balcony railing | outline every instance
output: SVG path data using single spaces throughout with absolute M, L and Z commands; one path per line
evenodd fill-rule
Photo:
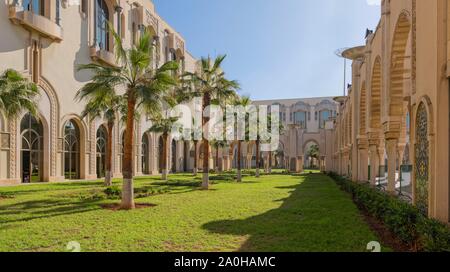
M 58 42 L 62 41 L 63 37 L 63 31 L 61 27 L 57 24 L 46 17 L 35 13 L 32 11 L 25 10 L 20 6 L 14 5 L 9 6 L 9 17 L 12 22 L 16 24 L 21 25 L 25 28 L 29 30 L 39 32 L 43 36 L 55 41 Z

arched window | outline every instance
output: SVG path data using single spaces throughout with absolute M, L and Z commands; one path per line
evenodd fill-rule
M 164 164 L 162 153 L 163 153 L 163 138 L 164 137 L 160 136 L 158 142 L 158 158 L 159 172 L 162 173 L 162 169 L 165 167 Z
M 120 160 L 120 171 L 122 171 L 124 157 L 125 143 L 125 131 L 123 131 L 121 138 L 120 153 L 119 152 Z
M 175 173 L 176 171 L 177 155 L 176 157 L 177 151 L 177 144 L 175 140 L 172 140 L 171 149 L 171 169 L 172 173 Z
M 416 133 L 415 156 L 415 183 L 416 187 L 415 194 L 416 204 L 419 210 L 423 212 L 423 214 L 428 215 L 428 195 L 429 165 L 429 152 L 428 129 L 428 116 L 427 111 L 425 106 L 422 102 L 418 108 L 416 116 Z
M 323 110 L 325 111 L 320 111 L 319 118 L 319 128 L 324 130 L 326 122 L 330 119 L 331 115 L 331 111 L 327 110 Z
M 298 111 L 294 113 L 294 124 L 298 125 L 300 128 L 305 129 L 307 128 L 306 116 L 306 112 L 302 111 Z
M 61 2 L 60 0 L 56 0 L 56 24 L 59 25 L 60 25 L 61 20 L 60 16 Z
M 74 120 L 69 120 L 64 127 L 64 175 L 66 179 L 80 179 L 80 135 L 78 126 Z
M 0 110 L 0 132 L 4 131 L 4 126 L 5 126 L 2 113 L 1 112 Z
M 22 180 L 23 183 L 37 182 L 42 181 L 43 157 L 43 128 L 42 123 L 35 118 L 28 112 L 23 118 L 21 122 L 21 158 Z
M 97 131 L 97 140 L 96 144 L 97 160 L 97 177 L 100 178 L 105 177 L 106 154 L 107 136 L 107 132 L 105 127 L 104 126 L 100 126 L 100 127 Z
M 166 62 L 170 61 L 169 50 L 169 36 L 170 34 L 168 30 L 165 30 L 164 33 L 164 43 L 165 41 L 164 52 L 165 62 Z
M 132 26 L 132 43 L 134 46 L 137 42 L 137 32 L 136 25 L 133 21 Z
M 118 33 L 120 33 L 121 38 L 125 38 L 125 28 L 126 30 L 125 25 L 126 25 L 125 20 L 125 16 L 126 15 L 122 14 L 120 16 L 119 26 L 120 24 L 120 32 L 118 29 Z
M 142 136 L 141 152 L 142 170 L 143 174 L 150 174 L 149 167 L 149 141 L 147 133 Z
M 87 14 L 88 8 L 88 0 L 81 0 L 81 12 L 85 14 Z
M 109 51 L 109 38 L 108 23 L 110 19 L 109 14 L 108 6 L 104 0 L 96 0 L 96 42 L 98 47 L 103 50 Z
M 22 3 L 23 8 L 28 11 L 32 11 L 34 13 L 38 15 L 45 16 L 45 0 L 23 0 Z
M 177 56 L 175 50 L 171 49 L 170 52 L 170 61 L 177 61 Z

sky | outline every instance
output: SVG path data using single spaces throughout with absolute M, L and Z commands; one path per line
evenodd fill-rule
M 337 96 L 343 94 L 344 70 L 344 61 L 335 55 L 335 51 L 340 48 L 363 45 L 366 28 L 374 29 L 380 18 L 380 0 L 213 0 L 153 0 L 157 12 L 184 37 L 188 51 L 196 58 L 209 55 L 213 57 L 219 54 L 226 54 L 227 57 L 223 65 L 229 79 L 238 80 L 241 85 L 240 95 L 249 95 L 254 100 L 281 99 L 314 97 Z M 346 67 L 350 74 L 350 64 Z

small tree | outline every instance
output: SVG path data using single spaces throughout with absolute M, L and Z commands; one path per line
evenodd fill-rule
M 216 173 L 219 173 L 219 168 L 220 170 L 219 163 L 219 149 L 223 149 L 228 146 L 228 142 L 225 140 L 214 140 L 211 145 L 215 148 L 215 162 L 216 160 L 215 169 Z
M 116 121 L 116 117 L 118 110 L 122 107 L 124 102 L 121 96 L 116 95 L 114 89 L 108 84 L 99 84 L 96 82 L 90 82 L 82 87 L 76 94 L 76 99 L 79 101 L 86 100 L 87 102 L 81 116 L 84 118 L 88 116 L 92 122 L 95 118 L 103 118 L 107 121 L 108 136 L 106 148 L 105 178 L 104 182 L 105 186 L 112 186 L 112 151 L 113 133 L 114 125 Z
M 186 73 L 186 76 L 191 80 L 192 92 L 193 96 L 202 97 L 202 124 L 204 129 L 210 120 L 209 114 L 205 114 L 207 109 L 211 105 L 213 100 L 224 101 L 235 96 L 235 91 L 239 88 L 239 84 L 235 81 L 230 81 L 225 78 L 225 74 L 221 67 L 221 65 L 226 56 L 219 56 L 213 61 L 210 57 L 201 59 L 201 68 L 195 73 Z M 203 134 L 203 145 L 202 143 L 204 157 L 203 160 L 203 168 L 202 189 L 209 189 L 209 142 L 207 137 Z
M 175 126 L 177 121 L 180 118 L 176 117 L 171 117 L 165 118 L 161 117 L 157 117 L 152 119 L 151 119 L 153 124 L 151 128 L 150 127 L 149 132 L 160 133 L 162 134 L 163 144 L 163 148 L 162 153 L 161 155 L 163 159 L 162 177 L 163 181 L 168 179 L 168 163 L 167 159 L 168 155 L 168 144 L 169 136 Z
M 273 120 L 274 123 L 278 123 L 278 131 L 281 136 L 284 132 L 284 127 L 279 117 L 280 116 L 275 116 L 275 120 Z M 268 161 L 268 165 L 267 172 L 268 173 L 270 174 L 272 171 L 272 166 L 273 154 L 274 152 L 273 151 L 269 151 Z M 272 121 L 272 116 L 270 113 L 268 116 L 268 121 L 267 125 L 268 127 L 267 129 L 270 134 L 273 132 Z M 271 138 L 268 140 L 270 141 L 273 139 Z
M 127 108 L 124 150 L 124 162 L 122 167 L 123 177 L 122 196 L 121 209 L 134 209 L 133 162 L 133 156 L 135 115 L 140 109 L 148 113 L 161 112 L 165 95 L 170 89 L 177 85 L 177 81 L 173 74 L 179 67 L 177 62 L 172 61 L 164 64 L 155 70 L 152 50 L 151 37 L 150 33 L 146 30 L 142 32 L 138 41 L 129 49 L 123 48 L 122 39 L 114 30 L 110 24 L 109 32 L 114 38 L 114 46 L 118 67 L 114 67 L 104 64 L 93 63 L 79 66 L 79 70 L 88 70 L 93 73 L 92 82 L 101 85 L 106 84 L 116 91 L 120 88 L 125 88 L 125 93 L 122 95 L 126 101 Z
M 4 113 L 6 118 L 10 120 L 17 118 L 20 113 L 25 110 L 30 112 L 31 115 L 38 117 L 38 107 L 36 101 L 37 96 L 39 95 L 39 91 L 36 85 L 24 77 L 17 71 L 10 69 L 8 69 L 0 75 L 0 110 Z
M 236 98 L 235 102 L 235 106 L 240 106 L 244 108 L 245 110 L 245 115 L 244 120 L 237 120 L 238 118 L 237 113 L 236 116 L 237 126 L 244 124 L 244 130 L 245 132 L 244 139 L 241 139 L 237 138 L 237 145 L 238 143 L 237 152 L 237 165 L 237 181 L 240 182 L 242 181 L 242 164 L 241 160 L 242 154 L 242 142 L 249 140 L 248 139 L 248 126 L 249 128 L 248 122 L 249 120 L 247 112 L 247 107 L 251 105 L 251 101 L 249 97 L 245 96 L 240 98 Z M 238 133 L 237 129 L 235 132 Z
M 313 145 L 308 149 L 307 154 L 311 159 L 315 159 L 318 160 L 320 154 L 319 153 L 319 146 L 317 145 Z M 313 168 L 313 160 L 311 160 L 310 164 L 310 168 Z

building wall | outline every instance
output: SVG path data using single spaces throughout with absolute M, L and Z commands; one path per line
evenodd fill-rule
M 11 68 L 19 71 L 37 83 L 40 91 L 39 104 L 40 119 L 43 126 L 43 171 L 42 181 L 55 181 L 64 180 L 63 146 L 64 142 L 64 126 L 67 121 L 74 120 L 80 132 L 80 179 L 96 179 L 97 175 L 96 133 L 100 126 L 104 125 L 104 121 L 99 119 L 91 122 L 86 118 L 82 120 L 80 116 L 85 104 L 74 101 L 76 92 L 92 78 L 90 73 L 77 71 L 77 65 L 95 62 L 105 62 L 115 66 L 112 37 L 109 38 L 110 49 L 101 50 L 96 42 L 95 25 L 95 1 L 80 1 L 88 6 L 69 6 L 67 1 L 61 1 L 59 27 L 56 23 L 56 1 L 46 1 L 47 6 L 44 16 L 34 15 L 40 21 L 34 21 L 30 24 L 21 17 L 24 11 L 19 0 L 17 6 L 14 5 L 15 1 L 0 1 L 0 31 L 2 38 L 0 49 L 0 72 Z M 131 47 L 134 31 L 138 36 L 138 26 L 142 25 L 153 33 L 157 43 L 155 57 L 159 66 L 166 62 L 167 52 L 172 51 L 185 71 L 195 72 L 197 60 L 186 51 L 184 38 L 157 14 L 151 1 L 143 1 L 105 0 L 109 11 L 109 18 L 116 31 L 122 33 L 117 26 L 120 19 L 124 30 L 122 38 L 125 47 Z M 22 170 L 20 122 L 25 112 L 16 120 L 5 120 L 1 118 L 0 125 L 1 141 L 0 152 L 0 183 L 20 183 L 22 179 Z M 123 126 L 117 122 L 114 129 L 113 160 L 114 177 L 121 177 L 121 138 L 123 131 Z M 136 131 L 135 162 L 135 174 L 142 174 L 141 149 L 142 136 L 152 123 L 144 118 L 138 124 Z M 158 153 L 158 135 L 150 134 L 149 167 L 151 173 L 158 173 L 158 166 L 155 158 Z M 182 143 L 177 143 L 177 169 L 181 169 Z M 62 35 L 48 35 L 55 29 L 62 29 Z M 119 16 L 115 9 L 119 4 L 123 9 Z
M 282 123 L 284 129 L 280 138 L 280 145 L 284 150 L 286 164 L 286 168 L 292 171 L 300 171 L 305 167 L 307 167 L 306 154 L 311 143 L 318 145 L 320 152 L 320 166 L 323 171 L 332 171 L 332 160 L 333 134 L 334 126 L 333 121 L 337 114 L 338 108 L 338 104 L 330 97 L 323 98 L 311 98 L 297 99 L 277 100 L 255 101 L 254 105 L 264 105 L 269 106 L 278 105 L 280 110 Z M 306 112 L 306 128 L 295 124 L 295 112 Z M 325 111 L 329 112 L 329 118 L 325 120 L 323 126 L 319 126 L 320 116 L 320 111 Z M 265 153 L 264 158 L 269 156 Z
M 426 1 L 409 0 L 393 1 L 383 0 L 382 5 L 380 22 L 376 30 L 368 35 L 364 46 L 351 49 L 354 54 L 347 55 L 353 62 L 353 81 L 347 97 L 340 98 L 340 114 L 336 121 L 336 134 L 338 146 L 333 157 L 335 161 L 335 171 L 348 176 L 357 181 L 370 181 L 374 186 L 377 179 L 377 173 L 367 177 L 367 167 L 374 169 L 387 167 L 387 191 L 396 195 L 399 167 L 408 158 L 413 169 L 411 174 L 413 202 L 420 208 L 424 207 L 429 216 L 448 222 L 449 215 L 449 127 L 448 46 L 450 26 L 447 18 L 450 14 L 450 4 L 448 0 Z M 351 162 L 345 165 L 349 157 Z M 360 122 L 363 117 L 366 122 Z

